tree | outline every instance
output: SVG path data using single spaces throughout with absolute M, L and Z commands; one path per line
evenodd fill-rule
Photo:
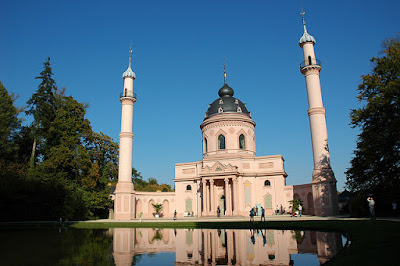
M 347 180 L 346 184 L 351 192 L 374 194 L 375 198 L 378 198 L 377 205 L 381 204 L 389 205 L 389 202 L 395 199 L 399 199 L 400 193 L 400 33 L 394 38 L 389 39 L 383 42 L 383 46 L 382 57 L 371 59 L 373 68 L 371 73 L 362 76 L 362 81 L 358 88 L 358 100 L 364 105 L 360 108 L 351 111 L 351 124 L 353 128 L 359 128 L 361 131 L 358 137 L 356 149 L 350 167 L 346 172 Z
M 15 159 L 15 155 L 18 148 L 16 143 L 16 138 L 21 126 L 21 122 L 18 117 L 20 110 L 14 106 L 15 98 L 13 94 L 9 94 L 7 90 L 0 81 L 0 159 L 6 160 Z
M 41 81 L 37 90 L 27 102 L 29 108 L 25 113 L 29 115 L 33 115 L 34 120 L 31 125 L 34 136 L 34 140 L 32 144 L 32 161 L 35 157 L 37 147 L 39 151 L 39 155 L 44 155 L 48 147 L 52 144 L 50 140 L 49 131 L 52 121 L 55 120 L 57 107 L 56 100 L 58 92 L 56 82 L 52 77 L 53 75 L 50 63 L 50 56 L 44 63 L 44 69 L 36 79 L 40 79 Z

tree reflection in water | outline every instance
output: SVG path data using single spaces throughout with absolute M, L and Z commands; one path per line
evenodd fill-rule
M 32 230 L 8 231 L 0 231 L 0 239 L 7 239 L 0 246 L 2 253 L 2 264 L 9 265 L 148 265 L 160 263 L 164 265 L 210 264 L 219 265 L 258 265 L 273 264 L 294 265 L 299 255 L 306 257 L 315 254 L 312 260 L 314 264 L 325 263 L 343 248 L 341 233 L 306 231 L 255 229 L 250 230 L 218 229 L 185 229 L 117 228 L 105 230 L 49 229 L 39 229 Z

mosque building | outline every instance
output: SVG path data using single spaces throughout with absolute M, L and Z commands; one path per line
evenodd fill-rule
M 201 161 L 175 164 L 175 192 L 135 192 L 131 178 L 132 160 L 132 142 L 133 136 L 132 127 L 133 107 L 137 97 L 133 90 L 133 82 L 136 76 L 131 67 L 131 56 L 128 69 L 123 73 L 124 89 L 120 98 L 122 105 L 118 182 L 115 190 L 114 219 L 119 220 L 138 219 L 140 212 L 142 218 L 154 218 L 153 204 L 158 203 L 163 205 L 162 217 L 171 218 L 176 210 L 178 217 L 189 217 L 216 216 L 218 208 L 223 216 L 248 216 L 251 208 L 256 207 L 259 216 L 262 206 L 267 216 L 273 214 L 276 209 L 290 211 L 291 205 L 290 200 L 301 199 L 303 203 L 303 213 L 321 216 L 333 215 L 338 213 L 336 182 L 330 163 L 325 112 L 322 101 L 319 73 L 321 69 L 320 61 L 315 57 L 314 48 L 316 41 L 307 31 L 303 13 L 304 32 L 299 44 L 303 51 L 304 60 L 300 65 L 300 71 L 305 76 L 309 108 L 308 112 L 310 123 L 314 165 L 311 183 L 299 185 L 286 185 L 286 174 L 282 155 L 256 156 L 255 131 L 256 124 L 251 117 L 251 113 L 243 102 L 234 97 L 234 90 L 227 83 L 226 72 L 224 68 L 224 83 L 218 92 L 218 98 L 209 105 L 201 125 L 203 145 L 203 157 Z

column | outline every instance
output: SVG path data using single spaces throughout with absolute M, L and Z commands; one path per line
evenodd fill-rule
M 234 206 L 235 210 L 234 211 L 234 215 L 240 215 L 239 209 L 240 211 L 239 198 L 240 198 L 239 191 L 239 187 L 238 178 L 236 177 L 232 180 L 234 192 Z
M 232 209 L 231 204 L 232 202 L 231 191 L 230 187 L 229 178 L 225 178 L 225 191 L 226 197 L 225 195 L 226 201 L 226 214 L 228 215 L 232 215 Z
M 212 179 L 210 179 L 210 189 L 211 195 L 210 199 L 211 207 L 211 215 L 214 215 L 216 211 L 215 208 L 215 197 L 214 180 Z
M 202 208 L 203 206 L 202 212 L 202 216 L 205 216 L 206 214 L 206 180 L 202 180 Z
M 216 230 L 212 230 L 211 233 L 212 239 L 211 237 L 212 241 L 211 247 L 212 255 L 212 265 L 216 265 L 217 246 L 216 245 L 218 238 L 217 232 Z
M 233 229 L 228 229 L 227 232 L 227 243 L 228 261 L 228 265 L 232 265 L 233 253 L 234 252 L 233 248 L 234 244 L 233 239 Z
M 200 184 L 201 180 L 197 180 L 196 183 L 196 204 L 197 208 L 195 216 L 198 217 L 202 216 L 201 215 L 201 207 L 202 203 L 201 202 L 202 196 L 200 192 Z
M 210 211 L 210 195 L 209 186 L 207 186 L 207 179 L 206 182 L 206 207 L 205 212 L 206 210 L 206 215 L 208 215 Z

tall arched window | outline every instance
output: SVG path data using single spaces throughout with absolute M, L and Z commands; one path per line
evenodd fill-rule
M 312 65 L 312 61 L 311 56 L 308 56 L 308 59 L 309 65 Z
M 204 138 L 204 152 L 207 153 L 208 151 L 208 143 L 207 138 Z
M 239 137 L 239 148 L 241 149 L 245 149 L 245 138 L 243 134 L 242 133 Z
M 221 150 L 225 149 L 225 136 L 221 134 L 221 135 L 218 136 L 218 149 Z

